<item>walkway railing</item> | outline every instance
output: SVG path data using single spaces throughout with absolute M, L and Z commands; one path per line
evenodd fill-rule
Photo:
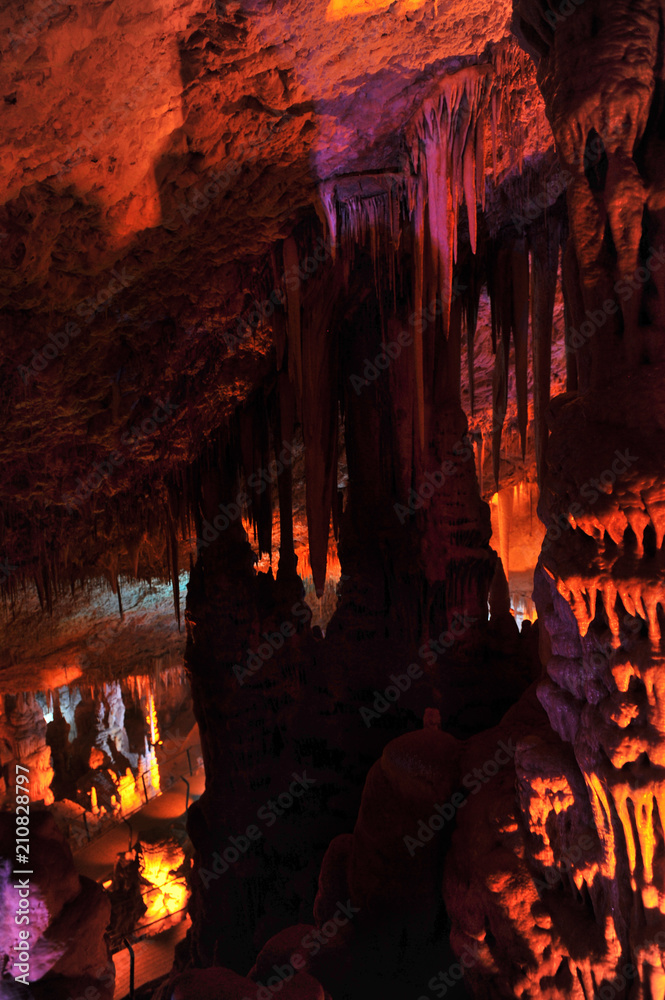
M 117 812 L 98 817 L 93 814 L 94 824 L 88 822 L 89 810 L 85 809 L 81 817 L 82 822 L 73 821 L 69 823 L 68 837 L 74 853 L 105 834 L 111 829 L 142 810 L 149 802 L 157 798 L 164 792 L 172 789 L 177 780 L 183 779 L 183 794 L 185 798 L 184 811 L 189 806 L 189 785 L 186 775 L 192 776 L 202 766 L 201 745 L 197 743 L 179 750 L 169 750 L 163 745 L 159 745 L 156 750 L 157 765 L 160 769 L 160 790 L 155 790 L 151 784 L 146 783 L 145 776 L 149 771 L 140 772 L 135 781 L 141 779 L 144 801 L 133 808 L 123 810 L 121 804 Z M 177 767 L 171 772 L 172 765 L 180 759 L 182 769 Z

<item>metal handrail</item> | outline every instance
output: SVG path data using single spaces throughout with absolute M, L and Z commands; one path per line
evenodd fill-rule
M 83 818 L 84 830 L 88 842 L 95 840 L 107 833 L 110 828 L 118 824 L 113 814 L 108 814 L 91 834 L 87 822 L 87 809 L 84 809 Z M 124 821 L 139 812 L 150 802 L 162 795 L 165 791 L 170 790 L 182 775 L 177 776 L 169 775 L 170 780 L 167 788 L 161 789 L 153 795 L 148 795 L 144 779 L 143 782 L 145 801 L 136 807 L 126 812 L 120 811 L 120 819 Z M 192 762 L 192 751 L 198 750 L 197 757 L 201 756 L 202 747 L 200 743 L 185 748 L 169 756 L 169 760 L 187 754 L 190 774 L 194 773 Z M 142 778 L 146 772 L 142 771 L 135 777 Z M 189 794 L 186 798 L 186 810 L 188 807 Z M 73 824 L 70 822 L 70 831 Z

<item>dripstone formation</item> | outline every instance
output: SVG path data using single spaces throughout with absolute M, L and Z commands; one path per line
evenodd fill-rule
M 665 677 L 662 646 L 665 515 L 665 210 L 663 8 L 657 0 L 475 2 L 306 0 L 160 5 L 124 0 L 101 7 L 80 3 L 43 12 L 26 4 L 16 24 L 2 14 L 5 163 L 0 221 L 2 288 L 0 554 L 6 558 L 0 593 L 13 631 L 28 634 L 25 588 L 35 588 L 42 614 L 56 617 L 64 595 L 88 608 L 100 579 L 116 594 L 121 617 L 128 581 L 170 581 L 205 769 L 205 792 L 189 809 L 191 926 L 170 974 L 150 990 L 156 1000 L 244 1000 L 446 996 L 665 1000 Z M 45 731 L 35 694 L 8 701 L 0 722 L 1 792 L 11 796 L 10 762 L 28 756 L 39 775 L 39 802 L 92 793 L 95 769 L 122 773 L 144 744 L 118 682 L 105 679 L 100 710 L 78 711 L 86 727 L 69 740 L 61 711 Z M 105 994 L 104 903 L 62 863 L 66 909 L 48 903 L 42 937 L 61 949 L 41 965 L 33 995 L 65 999 L 87 984 Z M 532 584 L 538 621 L 516 624 L 508 563 L 512 504 L 524 484 L 533 484 L 545 533 Z M 79 953 L 59 930 L 81 904 L 98 935 L 88 954 Z M 100 655 L 111 675 L 121 656 L 111 643 Z M 13 990 L 10 953 L 2 939 L 4 985 Z M 501 538 L 493 536 L 489 501 L 495 492 Z M 189 567 L 182 624 L 181 573 Z M 58 837 L 44 817 L 41 839 Z

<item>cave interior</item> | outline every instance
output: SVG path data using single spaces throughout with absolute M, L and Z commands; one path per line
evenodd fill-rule
M 10 1000 L 434 1000 L 665 1000 L 665 4 L 660 0 L 15 0 L 0 9 L 0 387 L 0 994 Z

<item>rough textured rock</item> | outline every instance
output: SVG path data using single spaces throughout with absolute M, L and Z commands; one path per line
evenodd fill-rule
M 12 22 L 5 11 L 2 84 L 5 106 L 2 231 L 3 317 L 3 419 L 9 440 L 23 440 L 32 427 L 31 459 L 14 467 L 5 450 L 7 525 L 2 542 L 17 576 L 36 576 L 48 602 L 52 585 L 96 572 L 115 586 L 118 570 L 147 570 L 152 557 L 146 529 L 164 571 L 170 574 L 165 494 L 172 476 L 180 492 L 183 474 L 204 443 L 271 371 L 272 324 L 251 316 L 274 289 L 285 298 L 282 278 L 273 276 L 269 250 L 292 247 L 289 262 L 308 258 L 296 224 L 305 218 L 326 217 L 324 185 L 339 177 L 404 171 L 405 155 L 424 113 L 435 113 L 451 73 L 477 80 L 487 117 L 470 125 L 477 139 L 478 191 L 472 162 L 448 178 L 467 199 L 484 198 L 483 164 L 491 160 L 496 182 L 518 174 L 522 159 L 548 151 L 551 141 L 527 65 L 508 44 L 509 4 L 460 3 L 446 8 L 405 2 L 374 8 L 296 2 L 283 6 L 197 3 L 168 10 L 149 3 L 43 9 L 27 3 Z M 511 100 L 487 102 L 493 68 Z M 355 40 L 364 38 L 365 72 L 357 74 Z M 40 550 L 28 525 L 40 517 L 44 541 Z M 108 476 L 94 469 L 118 452 Z M 451 163 L 465 156 L 463 144 L 450 149 Z M 305 358 L 314 341 L 304 339 Z
M 29 977 L 31 995 L 39 1000 L 66 1000 L 70 996 L 81 996 L 88 987 L 106 1000 L 112 1000 L 115 973 L 104 935 L 110 916 L 110 904 L 103 891 L 96 883 L 77 874 L 70 849 L 59 831 L 53 818 L 45 812 L 33 811 L 30 817 L 30 860 L 32 867 L 29 877 Z M 14 948 L 18 940 L 17 934 L 25 926 L 15 924 L 15 914 L 20 910 L 20 897 L 11 861 L 15 856 L 15 817 L 3 812 L 1 819 L 0 855 L 3 859 L 1 943 L 3 956 L 3 989 L 18 997 L 25 994 L 23 986 L 12 985 L 19 974 L 25 974 L 26 970 L 18 969 Z
M 120 3 L 32 5 L 1 13 L 3 121 L 0 245 L 1 593 L 9 617 L 26 619 L 22 587 L 34 584 L 41 611 L 50 613 L 63 590 L 103 578 L 123 611 L 123 580 L 170 579 L 179 625 L 181 565 L 190 557 L 186 656 L 206 771 L 206 792 L 188 814 L 195 855 L 190 936 L 161 1000 L 242 995 L 295 955 L 306 963 L 281 987 L 285 998 L 422 990 L 450 965 L 445 919 L 459 970 L 478 997 L 607 997 L 630 962 L 635 1000 L 663 998 L 663 874 L 662 545 L 665 534 L 663 367 L 662 5 L 654 0 L 591 0 L 553 10 L 534 0 L 513 3 L 323 0 Z M 141 748 L 141 724 L 127 726 L 119 682 L 107 681 L 100 700 L 64 698 L 46 732 L 34 694 L 4 704 L 0 763 L 30 759 L 41 800 L 49 801 L 49 752 L 70 793 L 97 808 L 109 771 L 118 781 Z M 44 881 L 39 969 L 44 996 L 92 985 L 107 914 L 94 889 L 68 874 L 58 893 Z M 519 631 L 510 613 L 508 525 L 514 494 L 497 496 L 500 562 L 490 545 L 489 484 L 516 486 L 517 468 L 537 470 L 546 533 L 534 586 L 539 625 Z M 341 584 L 324 636 L 304 602 L 303 576 L 324 599 L 333 539 Z M 553 399 L 553 356 L 566 366 L 566 393 Z M 14 672 L 29 644 L 13 640 L 5 666 Z M 307 522 L 308 562 L 296 559 L 296 535 Z M 302 942 L 333 927 L 316 957 Z M 536 644 L 546 670 L 535 694 Z M 335 921 L 342 906 L 359 908 L 348 924 Z M 73 945 L 85 918 L 91 938 Z M 511 22 L 529 57 L 509 36 Z
M 524 1 L 518 5 L 522 34 L 537 55 L 538 72 L 554 134 L 572 179 L 568 191 L 570 229 L 564 285 L 570 353 L 569 392 L 552 403 L 540 512 L 547 529 L 537 572 L 535 594 L 543 636 L 541 648 L 547 672 L 537 691 L 551 727 L 521 724 L 511 785 L 499 790 L 499 823 L 468 812 L 461 818 L 447 866 L 445 894 L 453 919 L 452 944 L 459 955 L 476 940 L 478 959 L 467 974 L 478 996 L 561 997 L 603 995 L 659 996 L 663 989 L 663 921 L 660 897 L 662 728 L 659 689 L 662 614 L 660 485 L 664 469 L 661 356 L 652 331 L 662 325 L 663 274 L 659 250 L 663 224 L 654 201 L 659 182 L 650 154 L 661 142 L 649 112 L 658 87 L 658 4 L 613 5 L 611 18 L 593 1 L 546 29 L 541 10 Z M 476 803 L 476 810 L 495 802 L 488 790 Z M 594 163 L 585 154 L 593 142 L 601 150 Z M 583 80 L 571 70 L 582 58 L 586 65 Z
M 226 969 L 216 969 L 198 970 L 183 974 L 159 994 L 159 1000 L 242 1000 L 259 994 L 255 983 Z M 290 1000 L 325 1000 L 325 994 L 320 984 L 312 976 L 299 971 L 288 982 L 278 979 L 281 995 Z M 266 989 L 266 994 L 270 996 L 270 991 Z

